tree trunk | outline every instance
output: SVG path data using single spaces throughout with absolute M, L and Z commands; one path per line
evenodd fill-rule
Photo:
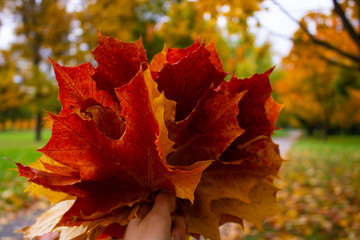
M 310 125 L 306 126 L 306 130 L 307 136 L 311 136 L 310 137 L 314 135 L 314 130 L 316 129 L 312 126 L 308 126 Z
M 36 117 L 35 122 L 36 122 L 35 127 L 35 141 L 39 142 L 41 141 L 41 137 L 42 123 L 42 114 L 41 110 L 39 111 L 38 111 L 35 117 Z
M 329 116 L 326 115 L 324 120 L 323 127 L 323 140 L 326 141 L 328 137 L 329 133 L 329 127 L 330 121 Z

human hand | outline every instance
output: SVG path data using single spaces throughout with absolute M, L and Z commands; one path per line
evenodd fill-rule
M 185 240 L 186 236 L 186 226 L 184 218 L 182 216 L 174 215 L 176 208 L 176 198 L 175 196 L 165 192 L 162 192 L 156 195 L 154 204 L 152 208 L 148 214 L 143 218 L 139 217 L 131 220 L 128 225 L 125 233 L 124 240 Z

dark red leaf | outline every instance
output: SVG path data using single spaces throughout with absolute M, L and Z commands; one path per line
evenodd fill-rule
M 210 53 L 203 45 L 195 51 L 190 53 L 179 61 L 173 64 L 167 63 L 159 73 L 157 80 L 159 92 L 164 91 L 167 98 L 176 101 L 176 113 L 175 120 L 178 121 L 185 119 L 195 107 L 199 99 L 212 84 L 215 88 L 223 81 L 226 74 L 217 70 L 210 60 Z

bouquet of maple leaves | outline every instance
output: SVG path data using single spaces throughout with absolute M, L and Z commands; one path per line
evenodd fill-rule
M 260 228 L 264 219 L 277 213 L 276 195 L 277 189 L 273 184 L 283 160 L 279 156 L 278 146 L 272 142 L 271 135 L 276 128 L 275 122 L 282 107 L 272 99 L 269 78 L 272 69 L 262 74 L 255 74 L 251 78 L 239 79 L 234 75 L 229 81 L 225 81 L 226 74 L 213 42 L 207 45 L 198 40 L 191 46 L 184 49 L 164 48 L 149 64 L 141 38 L 133 43 L 127 43 L 99 34 L 99 43 L 93 54 L 99 66 L 95 67 L 88 63 L 75 67 L 64 67 L 52 61 L 59 87 L 59 98 L 63 107 L 59 115 L 49 114 L 53 122 L 52 135 L 47 145 L 39 150 L 43 155 L 39 160 L 28 166 L 17 163 L 20 176 L 25 176 L 31 183 L 27 189 L 31 194 L 46 196 L 54 205 L 37 218 L 37 223 L 22 230 L 25 238 L 36 238 L 55 235 L 61 239 L 100 239 L 109 236 L 121 238 L 129 221 L 136 216 L 142 204 L 152 202 L 155 194 L 164 189 L 176 194 L 178 206 L 186 221 L 188 234 L 198 238 L 202 235 L 208 239 L 220 240 L 219 225 L 230 221 L 242 224 L 245 219 Z

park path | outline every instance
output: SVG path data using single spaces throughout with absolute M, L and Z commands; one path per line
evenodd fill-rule
M 40 215 L 45 209 L 44 205 L 37 206 L 38 205 L 34 204 L 33 209 L 25 210 L 21 210 L 15 215 L 18 216 L 11 221 L 9 221 L 10 215 L 14 215 L 11 212 L 8 219 L 6 215 L 4 218 L 0 218 L 0 240 L 18 240 L 23 239 L 22 234 L 13 232 L 17 230 L 30 225 L 34 223 L 36 216 Z M 279 145 L 280 154 L 282 158 L 286 159 L 286 156 L 291 147 L 297 139 L 300 137 L 301 133 L 299 130 L 290 131 L 288 135 L 284 137 L 273 138 L 274 142 Z M 221 227 L 221 233 L 224 239 L 236 239 L 230 237 L 239 233 L 235 232 L 238 231 L 234 224 L 229 223 Z
M 291 130 L 286 137 L 281 137 L 273 138 L 273 142 L 274 142 L 279 145 L 280 154 L 282 158 L 286 159 L 286 156 L 289 151 L 294 143 L 301 135 L 301 131 L 299 130 Z
M 19 210 L 18 212 L 12 213 L 4 213 L 6 214 L 1 213 L 0 220 L 0 240 L 19 240 L 23 239 L 23 235 L 19 233 L 14 233 L 14 231 L 19 230 L 27 226 L 32 225 L 35 221 L 37 216 L 41 214 L 48 206 L 48 203 L 44 201 L 37 201 L 28 208 Z

